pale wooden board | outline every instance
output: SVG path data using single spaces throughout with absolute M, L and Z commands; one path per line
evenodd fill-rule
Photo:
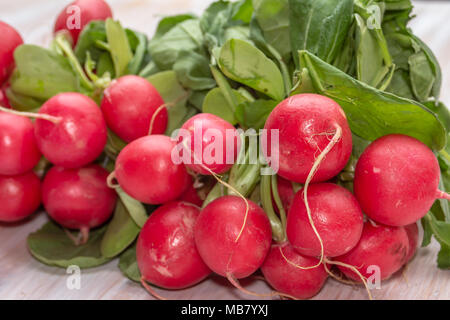
M 27 222 L 14 225 L 0 224 L 0 299 L 152 299 L 139 285 L 124 278 L 118 269 L 116 260 L 98 268 L 82 271 L 81 290 L 68 290 L 66 284 L 68 277 L 64 270 L 43 265 L 32 258 L 26 249 L 26 236 L 40 227 L 48 219 L 44 213 L 40 213 Z M 421 250 L 408 268 L 382 284 L 381 290 L 373 290 L 374 299 L 450 299 L 450 271 L 437 270 L 436 257 L 439 246 L 434 240 L 430 247 Z M 27 42 L 47 45 L 51 38 L 51 31 L 54 18 L 67 1 L 55 0 L 16 0 L 14 1 L 0 1 L 0 19 L 9 22 L 19 29 Z M 450 14 L 450 3 L 426 1 L 416 3 L 416 13 L 418 17 L 412 24 L 414 30 L 433 49 L 442 65 L 444 80 L 442 95 L 443 101 L 450 105 L 450 93 L 447 89 L 450 84 L 450 25 L 448 21 Z M 126 26 L 152 35 L 159 17 L 164 15 L 189 12 L 200 13 L 212 1 L 206 0 L 109 0 L 116 17 Z M 164 296 L 171 299 L 253 299 L 240 293 L 219 277 L 214 277 L 193 288 L 176 292 L 158 291 Z M 347 286 L 329 279 L 322 291 L 313 299 L 367 299 L 364 289 Z M 270 290 L 264 283 L 256 281 L 248 282 L 243 283 L 254 291 L 266 292 Z

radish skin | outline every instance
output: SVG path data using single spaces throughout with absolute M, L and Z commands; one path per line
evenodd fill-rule
M 22 44 L 23 44 L 23 40 L 19 33 L 10 25 L 0 20 L 0 28 L 1 40 L 2 40 L 0 48 L 0 86 L 7 80 L 10 74 L 14 67 L 14 57 L 13 55 L 16 48 Z

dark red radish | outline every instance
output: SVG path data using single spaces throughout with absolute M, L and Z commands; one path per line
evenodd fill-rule
M 170 201 L 178 199 L 186 189 L 192 180 L 183 164 L 175 164 L 172 159 L 172 151 L 176 145 L 169 137 L 161 135 L 150 135 L 136 140 L 127 145 L 120 153 L 116 161 L 115 176 L 118 182 L 124 191 L 132 197 L 146 204 L 163 204 Z
M 170 289 L 183 289 L 194 285 L 200 282 L 210 275 L 211 271 L 202 260 L 195 245 L 194 236 L 194 228 L 196 220 L 200 214 L 200 210 L 197 206 L 184 202 L 171 202 L 160 207 L 152 213 L 142 229 L 138 238 L 136 255 L 139 269 L 144 280 L 161 288 Z
M 323 243 L 323 256 L 330 258 L 342 255 L 348 252 L 358 244 L 363 230 L 363 214 L 359 205 L 355 197 L 346 189 L 337 185 L 329 183 L 311 184 L 308 193 L 308 200 L 312 219 L 315 227 Z M 288 217 L 286 230 L 288 239 L 290 243 L 298 253 L 308 256 L 317 257 L 321 256 L 321 245 L 319 239 L 310 222 L 304 200 L 304 189 L 300 189 L 295 196 Z
M 414 223 L 404 227 L 409 239 L 409 250 L 407 255 L 405 259 L 406 263 L 410 262 L 414 257 L 417 251 L 419 242 L 419 229 L 417 223 Z
M 115 207 L 117 196 L 116 192 L 108 187 L 107 183 L 108 171 L 97 165 L 93 164 L 82 168 L 76 169 L 65 169 L 61 167 L 54 167 L 50 169 L 44 179 L 42 187 L 43 203 L 46 210 L 52 219 L 65 228 L 80 230 L 85 237 L 82 242 L 88 241 L 86 237 L 89 229 L 98 227 L 105 223 L 111 216 Z
M 166 108 L 159 108 L 164 105 L 164 100 L 150 82 L 143 78 L 132 75 L 128 75 L 113 81 L 109 87 L 105 90 L 101 105 L 102 110 L 108 127 L 122 139 L 128 143 L 149 134 L 150 125 L 154 117 L 151 134 L 162 134 L 166 131 L 168 122 L 168 113 Z
M 193 183 L 190 183 L 185 191 L 178 199 L 178 201 L 182 201 L 193 204 L 199 207 L 203 206 L 203 201 L 200 196 L 198 192 L 195 188 Z
M 409 241 L 407 233 L 403 227 L 395 227 L 380 225 L 375 225 L 369 221 L 365 223 L 361 239 L 356 247 L 346 254 L 333 260 L 355 267 L 365 278 L 380 276 L 380 280 L 386 280 L 403 266 L 409 251 Z M 357 282 L 362 281 L 359 275 L 347 267 L 339 266 L 338 264 L 339 269 L 349 278 Z
M 105 20 L 113 17 L 112 11 L 108 4 L 103 0 L 76 0 L 65 7 L 61 13 L 58 16 L 54 26 L 54 31 L 55 33 L 62 30 L 67 30 L 70 34 L 73 40 L 73 44 L 76 45 L 80 34 L 83 28 L 90 22 L 96 20 Z
M 208 266 L 216 273 L 227 278 L 232 282 L 236 279 L 248 277 L 260 268 L 266 257 L 271 245 L 271 227 L 268 219 L 264 211 L 252 201 L 248 200 L 248 213 L 246 203 L 242 198 L 235 196 L 224 196 L 210 203 L 202 210 L 197 220 L 194 233 L 197 247 L 202 258 Z
M 38 118 L 35 123 L 35 134 L 39 149 L 48 160 L 55 165 L 67 168 L 78 168 L 88 164 L 95 160 L 102 153 L 107 141 L 107 127 L 100 109 L 94 101 L 88 97 L 78 93 L 62 93 L 53 97 L 49 100 L 41 107 L 37 117 L 41 116 L 43 118 Z M 48 117 L 53 120 L 49 122 Z
M 211 114 L 201 113 L 191 118 L 182 126 L 179 137 L 179 144 L 183 147 L 183 151 L 187 153 L 183 160 L 186 166 L 195 172 L 205 175 L 220 174 L 229 170 L 235 162 L 239 152 L 241 142 L 239 134 L 235 127 L 221 118 Z
M 278 193 L 281 201 L 286 212 L 287 215 L 291 207 L 296 194 L 293 186 L 292 182 L 289 181 L 279 176 L 277 176 L 277 181 Z M 273 206 L 276 212 L 279 213 L 279 209 L 278 208 L 275 201 L 273 199 Z
M 6 81 L 14 67 L 14 59 L 13 55 L 15 50 L 19 45 L 23 44 L 23 40 L 19 33 L 10 25 L 0 20 L 0 33 L 1 37 L 0 54 L 0 86 Z
M 308 299 L 318 294 L 326 282 L 328 275 L 323 264 L 317 266 L 319 261 L 315 258 L 299 255 L 289 243 L 273 244 L 271 249 L 261 268 L 261 270 L 267 282 L 276 290 L 282 293 L 289 295 L 298 299 Z M 313 267 L 310 269 L 302 269 L 297 266 L 304 268 Z
M 279 130 L 279 136 L 279 169 L 277 173 L 285 179 L 303 184 L 307 182 L 308 176 L 311 176 L 311 182 L 321 182 L 329 180 L 343 170 L 351 156 L 352 148 L 352 135 L 346 117 L 341 107 L 334 101 L 324 96 L 313 94 L 300 94 L 289 97 L 278 105 L 269 116 L 265 125 L 265 130 Z M 268 146 L 272 145 L 272 136 L 268 131 Z M 278 169 L 272 164 L 273 170 Z M 275 157 L 269 153 L 269 157 Z M 313 168 L 314 164 L 318 167 Z
M 8 83 L 0 88 L 0 107 L 3 107 L 8 109 L 12 109 L 11 105 L 10 104 L 9 100 L 6 94 L 6 91 L 9 85 Z
M 16 175 L 25 173 L 32 170 L 38 163 L 41 157 L 41 153 L 38 149 L 34 133 L 34 127 L 32 122 L 30 119 L 20 116 L 0 111 L 0 175 Z
M 0 175 L 0 201 L 1 205 L 0 214 L 0 222 L 16 222 L 25 219 L 36 211 L 39 207 L 41 203 L 41 183 L 35 172 L 29 172 L 21 175 L 11 176 L 4 176 Z
M 419 220 L 427 214 L 437 198 L 443 198 L 450 199 L 449 195 L 438 190 L 440 175 L 439 163 L 432 151 L 424 144 L 417 139 L 404 135 L 393 134 L 375 140 L 363 153 L 356 164 L 354 183 L 354 192 L 365 214 L 376 222 L 392 226 L 406 226 Z

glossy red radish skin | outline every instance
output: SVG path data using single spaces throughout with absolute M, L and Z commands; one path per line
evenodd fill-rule
M 317 267 L 305 270 L 298 267 L 306 268 L 316 266 L 319 261 L 315 258 L 299 255 L 288 242 L 281 244 L 276 244 L 272 245 L 271 249 L 264 263 L 261 268 L 261 270 L 267 282 L 277 291 L 294 297 L 297 299 L 308 299 L 318 294 L 326 282 L 328 275 L 322 263 Z
M 323 160 L 313 178 L 311 182 L 321 182 L 329 180 L 338 174 L 346 165 L 350 157 L 352 149 L 352 135 L 346 117 L 341 107 L 334 101 L 324 96 L 313 94 L 300 94 L 288 98 L 278 105 L 269 116 L 265 125 L 265 130 L 279 130 L 279 167 L 278 174 L 285 179 L 304 184 L 318 156 L 328 145 L 337 132 L 338 127 L 342 130 L 337 142 Z M 268 133 L 268 145 L 272 145 L 272 137 Z
M 187 188 L 183 194 L 178 198 L 179 201 L 183 201 L 188 203 L 193 204 L 199 207 L 203 206 L 203 201 L 198 193 L 197 189 L 194 188 L 194 184 L 189 184 Z
M 61 167 L 54 167 L 49 170 L 43 181 L 42 190 L 44 207 L 52 219 L 62 226 L 69 229 L 89 229 L 97 227 L 106 222 L 111 216 L 115 207 L 117 196 L 116 192 L 108 187 L 106 181 L 107 181 L 108 171 L 97 165 L 90 165 L 83 168 L 75 169 L 65 169 Z
M 76 0 L 64 8 L 62 12 L 58 16 L 54 28 L 55 33 L 62 30 L 67 30 L 71 36 L 75 45 L 83 28 L 90 22 L 96 20 L 105 20 L 113 16 L 111 9 L 107 3 L 103 0 Z
M 8 84 L 1 87 L 0 92 L 0 107 L 3 107 L 8 109 L 12 109 L 11 105 L 10 104 L 9 100 L 7 96 L 6 91 L 9 85 Z
M 143 278 L 148 282 L 159 287 L 167 289 L 183 289 L 194 285 L 200 282 L 210 275 L 211 271 L 202 260 L 195 245 L 194 236 L 194 226 L 197 218 L 200 212 L 200 208 L 184 202 L 171 202 L 160 207 L 152 213 L 140 233 L 137 245 L 137 262 Z
M 246 206 L 245 202 L 242 198 L 234 196 L 226 196 L 213 201 L 202 210 L 195 227 L 195 241 L 201 257 L 209 267 L 216 273 L 224 277 L 240 279 L 247 277 L 254 273 L 263 264 L 271 245 L 271 227 L 268 219 L 264 211 L 252 201 L 248 200 L 249 208 L 245 226 L 243 229 L 246 211 Z M 241 229 L 242 233 L 238 239 Z
M 409 250 L 407 255 L 405 259 L 406 263 L 410 262 L 414 257 L 417 251 L 419 242 L 419 229 L 417 223 L 412 224 L 404 227 L 409 239 Z
M 0 175 L 0 201 L 1 205 L 0 216 L 0 222 L 16 222 L 25 219 L 36 211 L 39 207 L 41 203 L 41 183 L 35 172 L 29 172 L 21 175 L 11 176 L 4 176 Z
M 323 243 L 325 257 L 334 257 L 342 255 L 348 252 L 356 246 L 361 237 L 363 226 L 363 214 L 359 205 L 355 197 L 346 189 L 337 185 L 329 183 L 311 184 L 308 193 L 308 200 L 313 221 Z M 310 224 L 304 201 L 303 189 L 297 192 L 288 215 L 287 226 L 287 236 L 291 244 L 299 254 L 315 257 L 321 256 L 321 247 L 318 238 Z
M 102 153 L 107 141 L 107 128 L 102 114 L 96 103 L 88 97 L 78 93 L 60 93 L 49 100 L 40 108 L 39 115 L 48 115 L 61 119 L 57 124 L 50 121 L 42 119 L 37 119 L 35 123 L 35 134 L 39 149 L 48 160 L 55 165 L 67 168 L 79 168 L 92 162 Z
M 122 139 L 128 143 L 149 134 L 150 125 L 156 112 L 158 112 L 154 119 L 152 130 L 152 134 L 162 134 L 166 131 L 168 122 L 168 114 L 166 108 L 159 109 L 164 103 L 163 99 L 155 88 L 144 78 L 132 75 L 125 76 L 113 81 L 109 87 L 104 92 L 104 96 L 102 100 L 101 107 L 108 127 Z
M 239 153 L 241 141 L 237 130 L 228 122 L 214 115 L 205 113 L 201 113 L 191 118 L 180 128 L 188 134 L 185 136 L 183 135 L 179 137 L 179 142 L 185 149 L 190 156 L 186 157 L 187 161 L 184 162 L 187 167 L 198 173 L 205 175 L 211 175 L 211 171 L 217 174 L 221 174 L 229 170 L 233 165 Z
M 19 33 L 10 25 L 0 20 L 0 33 L 1 37 L 0 56 L 0 86 L 6 81 L 10 74 L 14 66 L 14 56 L 13 58 L 14 51 L 19 45 L 23 44 L 23 40 Z
M 16 175 L 25 173 L 32 170 L 38 163 L 41 157 L 41 154 L 38 148 L 34 133 L 34 127 L 32 122 L 30 119 L 20 116 L 0 111 L 0 175 Z
M 175 144 L 169 137 L 161 135 L 151 135 L 136 140 L 126 146 L 119 155 L 116 161 L 115 176 L 122 189 L 132 197 L 142 202 L 149 204 L 162 204 L 179 198 L 186 189 L 192 180 L 183 164 L 175 164 L 172 160 L 171 154 Z
M 361 274 L 367 278 L 372 276 L 376 276 L 376 268 L 379 272 L 380 280 L 386 280 L 403 266 L 409 250 L 409 241 L 407 233 L 403 227 L 393 227 L 381 225 L 374 225 L 370 221 L 365 223 L 361 239 L 357 246 L 345 255 L 335 258 L 334 260 L 356 267 Z M 357 282 L 361 282 L 361 278 L 355 273 L 348 268 L 339 266 L 339 269 L 349 278 Z
M 356 166 L 354 184 L 354 192 L 365 214 L 376 222 L 393 226 L 406 226 L 419 220 L 429 211 L 436 198 L 440 197 L 438 190 L 440 175 L 440 170 L 438 162 L 432 151 L 423 143 L 411 137 L 403 135 L 388 135 L 373 142 L 362 154 Z

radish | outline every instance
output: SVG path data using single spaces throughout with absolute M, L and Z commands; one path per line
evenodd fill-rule
M 13 54 L 15 50 L 19 45 L 23 44 L 23 40 L 19 33 L 11 26 L 4 22 L 0 20 L 1 47 L 0 45 L 0 85 L 2 85 L 4 81 L 6 81 L 10 74 L 14 66 L 14 59 Z
M 102 110 L 108 127 L 122 139 L 128 143 L 149 134 L 150 125 L 153 119 L 154 121 L 151 134 L 163 134 L 166 130 L 168 122 L 168 114 L 166 108 L 159 108 L 164 105 L 164 101 L 156 89 L 144 78 L 132 75 L 125 76 L 113 81 L 109 87 L 105 90 L 101 105 Z
M 197 220 L 194 231 L 196 245 L 203 260 L 215 273 L 228 278 L 230 282 L 239 287 L 235 280 L 250 276 L 263 264 L 271 245 L 271 227 L 265 212 L 253 202 L 236 196 L 226 196 L 215 200 L 206 206 L 201 212 Z
M 309 269 L 301 269 L 296 267 L 296 265 L 302 266 L 306 268 L 316 266 L 319 261 L 315 258 L 303 256 L 296 252 L 289 243 L 273 244 L 271 249 L 264 263 L 261 268 L 261 270 L 266 280 L 275 290 L 291 296 L 297 299 L 308 299 L 316 295 L 321 289 L 325 283 L 328 277 L 324 265 Z
M 29 172 L 22 175 L 10 176 L 4 176 L 0 175 L 0 204 L 1 202 L 0 219 L 1 222 L 14 222 L 22 220 L 34 213 L 39 208 L 41 201 L 41 184 L 39 179 L 34 172 Z
M 186 189 L 192 180 L 183 164 L 176 164 L 172 162 L 171 154 L 175 144 L 169 137 L 161 135 L 150 135 L 136 140 L 127 145 L 120 153 L 116 161 L 116 166 L 114 174 L 123 190 L 132 197 L 146 204 L 162 204 L 176 199 L 180 197 Z
M 105 122 L 101 112 L 96 103 L 88 97 L 78 93 L 61 93 L 48 100 L 40 109 L 39 113 L 35 116 L 37 119 L 35 125 L 35 134 L 39 149 L 48 160 L 55 165 L 67 168 L 78 168 L 88 164 L 95 160 L 102 152 L 106 144 L 107 138 L 107 130 Z
M 92 164 L 82 168 L 76 169 L 65 169 L 61 167 L 54 167 L 49 170 L 43 182 L 42 191 L 44 207 L 52 219 L 65 228 L 72 229 L 77 229 L 81 231 L 82 238 L 78 245 L 87 242 L 89 229 L 97 227 L 106 222 L 111 216 L 115 207 L 117 196 L 116 192 L 107 186 L 107 182 L 108 172 L 100 166 Z
M 203 201 L 200 196 L 198 192 L 195 188 L 193 183 L 189 183 L 188 187 L 187 188 L 183 194 L 178 198 L 178 201 L 183 201 L 188 203 L 193 204 L 199 207 L 203 206 Z
M 265 125 L 265 130 L 279 130 L 279 167 L 278 174 L 288 180 L 304 184 L 312 174 L 311 182 L 322 182 L 331 179 L 344 169 L 351 155 L 352 149 L 352 135 L 345 114 L 339 105 L 334 101 L 324 96 L 313 94 L 298 94 L 290 97 L 279 104 L 269 116 Z M 272 135 L 268 134 L 268 145 L 272 144 Z M 274 156 L 266 154 L 268 159 Z
M 419 229 L 417 223 L 414 223 L 404 227 L 405 230 L 408 236 L 409 242 L 409 250 L 407 255 L 405 259 L 406 263 L 410 262 L 414 257 L 417 251 L 418 246 L 419 242 Z
M 288 213 L 291 207 L 295 197 L 296 192 L 295 194 L 294 188 L 292 182 L 289 181 L 279 176 L 277 176 L 277 183 L 278 193 L 284 209 L 285 209 L 286 213 Z M 275 201 L 273 199 L 273 206 L 276 212 L 279 213 L 279 210 L 277 206 Z
M 61 30 L 67 30 L 70 34 L 73 40 L 73 44 L 76 45 L 80 34 L 83 28 L 90 22 L 96 20 L 105 20 L 108 18 L 112 18 L 112 11 L 108 4 L 103 0 L 76 0 L 65 7 L 63 11 L 59 14 L 55 23 L 54 30 L 55 33 Z
M 0 175 L 16 175 L 25 173 L 33 169 L 38 163 L 41 157 L 41 155 L 37 145 L 34 133 L 34 127 L 32 121 L 27 118 L 12 114 L 0 111 Z
M 401 268 L 404 263 L 409 251 L 409 241 L 407 233 L 403 227 L 395 227 L 380 225 L 375 225 L 370 221 L 365 223 L 361 239 L 356 247 L 346 254 L 333 260 L 353 266 L 366 278 L 376 275 L 375 270 L 378 269 L 379 271 L 380 280 L 384 280 L 389 278 L 393 274 Z M 361 278 L 353 271 L 347 267 L 337 266 L 348 278 L 361 283 Z
M 7 96 L 6 91 L 9 86 L 9 84 L 6 84 L 0 88 L 0 107 L 3 107 L 8 109 L 12 109 L 11 105 L 10 104 L 9 100 Z
M 297 252 L 303 255 L 314 257 L 321 257 L 321 244 L 316 233 L 318 233 L 323 244 L 323 252 L 324 256 L 330 258 L 342 255 L 348 252 L 357 245 L 361 237 L 363 226 L 363 214 L 359 205 L 355 197 L 346 189 L 337 185 L 329 183 L 310 184 L 308 198 L 313 224 L 309 224 L 309 219 L 306 207 L 304 201 L 304 189 L 300 190 L 295 197 L 289 212 L 286 231 L 289 242 Z M 313 228 L 312 225 L 316 227 L 316 232 Z
M 395 134 L 380 138 L 372 143 L 362 154 L 356 165 L 354 183 L 354 192 L 365 214 L 376 222 L 392 226 L 404 226 L 414 223 L 426 215 L 437 198 L 450 199 L 450 195 L 438 190 L 440 175 L 439 164 L 434 154 L 425 144 L 409 136 Z
M 239 153 L 241 140 L 238 131 L 228 122 L 214 115 L 205 113 L 201 113 L 189 119 L 181 128 L 179 138 L 179 143 L 184 147 L 182 151 L 186 151 L 187 155 L 183 160 L 187 167 L 194 171 L 203 175 L 221 174 L 228 171 L 233 165 Z
M 200 282 L 210 275 L 211 271 L 202 260 L 195 245 L 194 236 L 194 227 L 196 220 L 200 213 L 200 209 L 196 206 L 183 202 L 171 202 L 160 207 L 152 213 L 142 229 L 138 239 L 136 253 L 138 266 L 142 276 L 142 283 L 147 287 L 144 280 L 161 288 L 170 289 L 183 289 L 194 285 Z

